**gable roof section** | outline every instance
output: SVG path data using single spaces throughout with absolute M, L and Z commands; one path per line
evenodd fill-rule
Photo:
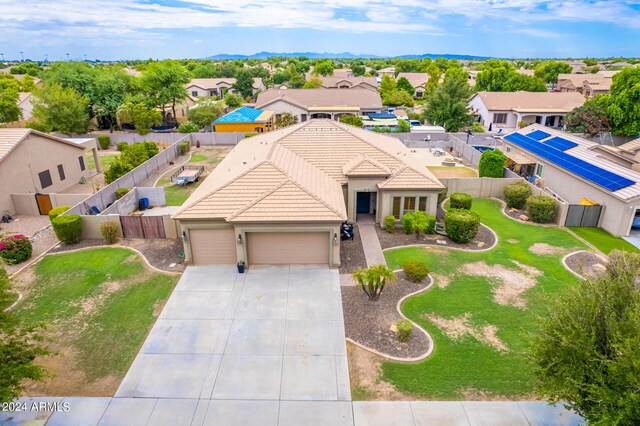
M 431 186 L 425 186 L 425 182 L 428 178 L 428 174 L 407 166 L 397 171 L 387 180 L 378 184 L 378 187 L 384 189 L 422 189 L 426 187 L 435 189 L 443 187 L 440 183 L 431 182 Z
M 428 82 L 430 77 L 427 73 L 405 72 L 401 72 L 396 76 L 396 81 L 401 78 L 406 78 L 411 84 L 415 88 L 423 86 Z
M 617 147 L 619 149 L 626 152 L 635 154 L 639 149 L 640 151 L 640 137 Z
M 344 176 L 387 176 L 391 174 L 391 170 L 379 162 L 371 158 L 365 154 L 358 154 L 349 162 L 343 165 L 342 169 Z
M 26 140 L 31 136 L 39 136 L 52 141 L 68 145 L 80 149 L 84 150 L 84 147 L 70 141 L 51 135 L 31 129 L 25 128 L 0 128 L 0 161 L 7 157 L 11 151 L 13 151 L 18 145 Z
M 329 76 L 327 77 L 320 77 L 323 82 L 323 86 L 326 88 L 335 88 L 339 87 L 341 83 L 348 83 L 352 87 L 364 87 L 361 85 L 367 85 L 377 89 L 377 81 L 375 77 L 366 77 L 362 76 L 358 77 L 353 76 L 347 77 L 343 77 Z
M 474 97 L 479 97 L 487 108 L 492 111 L 540 112 L 569 112 L 575 108 L 583 105 L 585 101 L 585 96 L 577 92 L 531 92 L 520 91 L 516 92 L 478 92 Z
M 307 109 L 313 107 L 358 107 L 362 109 L 382 109 L 382 103 L 380 95 L 377 91 L 361 88 L 353 88 L 348 90 L 328 88 L 324 89 L 269 89 L 259 94 L 256 101 L 256 108 L 262 108 L 276 101 L 281 100 L 301 107 Z

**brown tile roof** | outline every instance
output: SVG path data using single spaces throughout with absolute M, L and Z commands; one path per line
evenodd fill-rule
M 31 135 L 44 137 L 53 141 L 72 146 L 81 149 L 85 148 L 73 142 L 41 132 L 26 128 L 0 128 L 0 161 L 7 157 L 8 154 Z
M 531 112 L 535 111 L 544 112 L 568 112 L 584 104 L 585 98 L 582 94 L 575 92 L 531 92 L 520 91 L 516 92 L 478 92 L 475 96 L 480 97 L 487 108 L 493 111 L 506 111 Z
M 282 100 L 296 105 L 306 109 L 313 107 L 358 107 L 362 109 L 382 109 L 382 103 L 381 98 L 378 92 L 367 89 L 359 89 L 355 88 L 350 90 L 338 89 L 269 89 L 259 94 L 256 101 L 256 107 L 261 109 L 278 100 Z
M 205 90 L 216 89 L 222 83 L 226 83 L 232 85 L 236 83 L 236 78 L 197 78 L 192 80 L 186 84 L 186 87 L 196 86 L 200 88 Z M 262 78 L 253 78 L 253 88 L 259 88 L 262 82 Z
M 357 77 L 353 76 L 349 77 L 343 77 L 329 76 L 327 77 L 320 77 L 323 82 L 323 87 L 328 88 L 337 88 L 341 85 L 345 84 L 357 88 L 363 87 L 368 89 L 370 85 L 373 89 L 378 87 L 377 80 L 375 77 L 365 77 L 361 76 Z
M 640 151 L 640 137 L 617 147 L 619 149 L 623 151 L 631 153 L 636 153 L 639 149 Z
M 389 179 L 388 179 L 378 184 L 378 188 L 389 189 L 420 189 L 425 188 L 425 178 L 428 178 L 428 173 L 426 170 L 423 172 L 407 166 L 395 172 Z M 437 188 L 437 185 L 432 185 L 431 188 Z
M 430 77 L 427 73 L 402 72 L 397 75 L 396 80 L 397 80 L 403 77 L 407 79 L 415 89 L 420 86 L 424 86 L 428 82 Z
M 396 179 L 399 185 L 402 179 L 411 176 L 411 185 L 404 183 L 408 188 L 437 189 L 442 187 L 438 180 L 420 164 L 413 163 L 415 159 L 401 141 L 395 138 L 370 132 L 330 120 L 312 120 L 287 128 L 241 141 L 193 193 L 181 209 L 174 217 L 178 219 L 221 219 L 231 222 L 341 221 L 346 219 L 346 208 L 341 184 L 347 182 L 347 173 L 373 173 L 377 176 L 393 175 L 395 171 L 404 173 Z

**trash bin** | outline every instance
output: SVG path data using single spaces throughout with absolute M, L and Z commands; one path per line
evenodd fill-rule
M 143 198 L 139 199 L 139 210 L 142 211 L 146 210 L 149 206 L 149 202 L 148 198 Z

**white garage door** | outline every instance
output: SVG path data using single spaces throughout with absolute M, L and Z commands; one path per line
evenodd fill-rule
M 247 233 L 247 240 L 248 262 L 250 265 L 263 264 L 329 264 L 329 232 L 284 232 L 282 233 Z
M 237 263 L 237 257 L 235 235 L 234 228 L 229 229 L 192 229 L 189 233 L 193 264 L 197 265 L 216 264 L 233 264 Z

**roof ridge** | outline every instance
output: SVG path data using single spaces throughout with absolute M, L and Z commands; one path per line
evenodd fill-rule
M 265 198 L 269 195 L 273 193 L 289 182 L 288 176 L 285 173 L 283 181 L 276 185 L 272 188 L 259 195 L 256 199 L 241 207 L 231 214 L 224 219 L 229 222 L 256 204 Z

